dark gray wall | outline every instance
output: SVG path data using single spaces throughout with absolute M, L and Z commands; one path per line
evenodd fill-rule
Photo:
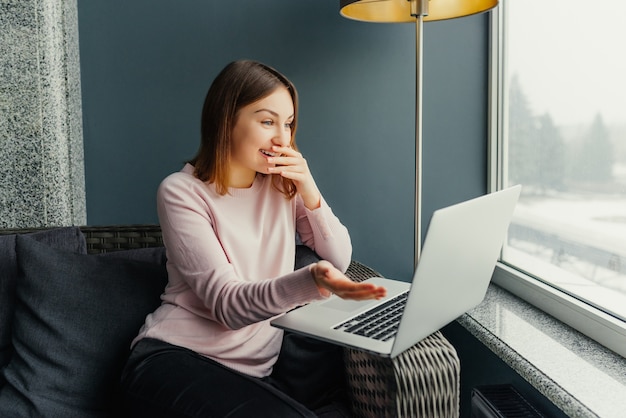
M 294 81 L 300 92 L 301 106 L 298 142 L 327 201 L 350 230 L 354 246 L 354 257 L 387 275 L 408 281 L 412 275 L 413 239 L 415 39 L 413 24 L 375 24 L 349 21 L 338 15 L 338 0 L 242 0 L 238 1 L 78 0 L 84 125 L 88 224 L 157 223 L 154 195 L 161 178 L 178 169 L 197 151 L 201 104 L 211 80 L 228 61 L 241 58 L 257 59 L 279 69 Z M 424 227 L 434 209 L 485 193 L 486 186 L 487 100 L 487 14 L 449 21 L 425 24 L 424 122 Z

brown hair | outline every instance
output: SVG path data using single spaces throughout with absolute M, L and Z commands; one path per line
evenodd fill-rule
M 281 86 L 287 88 L 292 98 L 294 109 L 294 117 L 291 129 L 291 136 L 290 147 L 296 150 L 295 138 L 297 115 L 297 92 L 294 85 L 283 75 L 276 70 L 259 62 L 248 60 L 238 60 L 230 63 L 220 72 L 211 85 L 206 96 L 202 112 L 201 127 L 201 143 L 197 155 L 188 162 L 195 167 L 195 176 L 201 180 L 214 183 L 218 192 L 222 195 L 228 193 L 228 182 L 231 142 L 231 135 L 236 122 L 239 110 L 244 107 L 268 96 Z M 292 198 L 296 193 L 295 184 L 291 180 L 273 174 L 272 179 L 274 187 L 288 198 Z

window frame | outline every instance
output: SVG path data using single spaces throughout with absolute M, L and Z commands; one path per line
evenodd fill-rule
M 494 271 L 492 282 L 542 310 L 622 356 L 626 358 L 626 323 L 586 303 L 516 269 L 499 260 Z M 506 33 L 504 29 L 506 23 L 505 4 L 506 0 L 502 0 L 497 8 L 490 13 L 489 107 L 488 188 L 490 192 L 502 189 L 507 175 L 507 160 L 506 145 L 508 118 L 506 111 L 508 100 L 508 91 L 506 83 L 506 56 L 504 51 L 506 40 Z

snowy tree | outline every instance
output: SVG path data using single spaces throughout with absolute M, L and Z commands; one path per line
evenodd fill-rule
M 538 157 L 538 169 L 537 178 L 542 189 L 562 190 L 566 173 L 566 148 L 559 130 L 555 125 L 550 114 L 545 114 L 539 118 L 538 129 Z
M 572 174 L 574 179 L 588 183 L 598 183 L 607 182 L 612 180 L 612 169 L 614 161 L 614 152 L 609 133 L 601 115 L 597 114 L 587 134 L 583 137 L 575 167 Z
M 560 191 L 563 187 L 565 175 L 565 144 L 558 129 L 549 113 L 537 118 L 533 113 L 518 80 L 515 75 L 510 81 L 509 100 L 509 177 L 512 182 L 532 186 L 537 190 L 556 189 Z
M 509 111 L 508 144 L 509 176 L 512 183 L 530 184 L 536 182 L 536 173 L 538 172 L 537 159 L 535 153 L 537 142 L 537 131 L 535 119 L 529 106 L 527 98 L 521 88 L 518 77 L 515 74 L 510 81 L 509 88 Z

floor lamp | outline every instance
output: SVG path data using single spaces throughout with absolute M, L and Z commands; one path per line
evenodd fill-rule
M 416 156 L 415 179 L 415 207 L 414 214 L 415 218 L 414 243 L 414 263 L 416 267 L 421 251 L 421 233 L 422 167 L 422 110 L 423 58 L 423 22 L 456 18 L 484 12 L 496 7 L 499 0 L 340 0 L 340 14 L 345 17 L 356 20 L 369 22 L 394 23 L 416 22 L 416 111 L 415 150 Z

